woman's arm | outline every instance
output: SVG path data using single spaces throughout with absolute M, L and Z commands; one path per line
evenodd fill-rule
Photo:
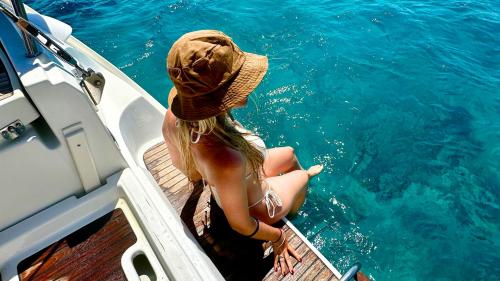
M 180 158 L 180 154 L 178 149 L 174 142 L 176 128 L 175 127 L 176 118 L 168 108 L 165 116 L 162 128 L 162 133 L 172 162 L 173 166 L 180 170 L 184 172 Z

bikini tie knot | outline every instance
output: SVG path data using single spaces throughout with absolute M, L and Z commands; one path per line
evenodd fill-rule
M 282 207 L 283 205 L 281 198 L 275 193 L 275 191 L 270 188 L 269 188 L 265 191 L 264 198 L 267 209 L 269 217 L 272 218 L 274 217 L 276 210 L 277 207 Z

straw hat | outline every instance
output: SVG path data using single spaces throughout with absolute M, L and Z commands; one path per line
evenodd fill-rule
M 174 43 L 167 57 L 167 71 L 174 84 L 169 96 L 170 109 L 177 118 L 189 121 L 200 120 L 215 116 L 230 109 L 238 104 L 254 90 L 263 78 L 268 68 L 268 62 L 267 57 L 241 51 L 231 38 L 219 31 L 211 30 L 202 30 L 185 34 Z

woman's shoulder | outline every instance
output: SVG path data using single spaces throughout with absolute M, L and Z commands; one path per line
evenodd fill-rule
M 224 186 L 224 183 L 230 182 L 235 179 L 244 177 L 246 169 L 246 163 L 244 157 L 240 152 L 226 146 L 219 147 L 213 147 L 209 150 L 197 149 L 197 155 L 192 154 L 196 158 L 198 158 L 196 162 L 198 167 L 206 177 L 207 181 L 216 186 L 220 187 Z
M 168 132 L 171 133 L 173 132 L 177 119 L 170 109 L 168 109 L 165 115 L 162 127 L 162 130 L 164 134 Z
M 216 141 L 215 142 L 209 139 L 206 139 L 196 144 L 192 145 L 192 151 L 193 155 L 197 160 L 212 168 L 217 168 L 234 169 L 241 168 L 245 163 L 245 159 L 242 154 L 238 151 L 223 144 Z
M 164 124 L 166 123 L 170 124 L 175 125 L 175 123 L 177 119 L 175 115 L 174 115 L 170 109 L 167 109 L 164 120 Z

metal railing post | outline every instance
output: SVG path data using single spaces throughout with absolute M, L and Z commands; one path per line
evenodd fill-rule
M 33 38 L 25 32 L 23 30 L 22 33 L 26 50 L 26 56 L 29 57 L 34 57 L 38 55 L 39 53 L 35 42 Z M 25 9 L 22 0 L 11 0 L 12 5 L 16 15 L 25 19 L 28 20 L 27 17 Z

